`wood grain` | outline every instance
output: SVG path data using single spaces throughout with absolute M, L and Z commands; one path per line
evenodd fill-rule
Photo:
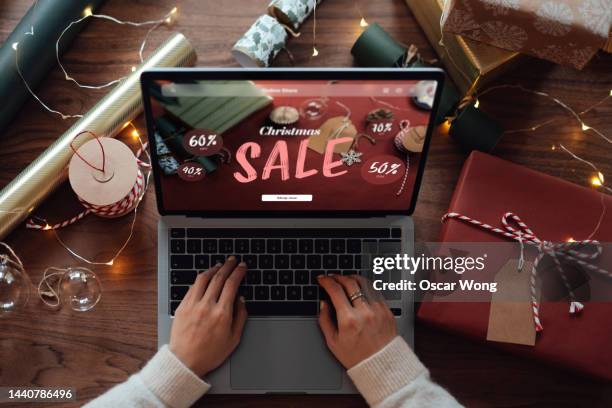
M 34 297 L 24 312 L 0 321 L 0 385 L 41 386 L 69 386 L 77 389 L 78 406 L 97 396 L 141 368 L 156 351 L 156 223 L 158 218 L 153 190 L 149 190 L 136 223 L 136 235 L 113 267 L 97 267 L 104 286 L 103 300 L 93 312 L 82 314 L 45 309 Z M 498 406 L 611 406 L 612 386 L 501 352 L 489 347 L 418 324 L 416 330 L 416 351 L 438 382 L 450 390 L 461 402 L 471 407 Z M 492 93 L 481 100 L 481 107 L 508 128 L 525 127 L 556 116 L 557 123 L 532 133 L 506 135 L 494 152 L 501 157 L 583 185 L 592 171 L 557 151 L 551 151 L 551 144 L 560 142 L 598 164 L 606 175 L 612 176 L 611 147 L 592 133 L 583 134 L 569 116 L 548 101 L 516 92 Z M 291 40 L 289 48 L 298 66 L 353 66 L 349 49 L 360 32 L 358 24 L 362 12 L 369 22 L 377 22 L 403 43 L 414 43 L 428 59 L 435 55 L 403 0 L 327 0 L 319 7 L 317 35 L 318 58 L 311 58 L 312 20 L 304 24 L 302 37 Z M 264 13 L 268 0 L 233 1 L 227 0 L 187 0 L 180 2 L 180 17 L 173 29 L 183 32 L 196 46 L 200 66 L 237 66 L 228 50 L 257 17 Z M 72 76 L 86 83 L 102 83 L 124 74 L 137 62 L 137 49 L 145 30 L 116 25 L 94 20 L 78 37 L 63 59 Z M 612 57 L 602 53 L 582 72 L 529 58 L 497 83 L 516 83 L 555 94 L 577 110 L 583 110 L 612 90 Z M 447 207 L 465 155 L 448 137 L 439 134 L 434 137 L 415 217 L 417 240 L 434 241 L 439 233 L 441 216 Z M 37 103 L 30 100 L 0 139 L 0 187 L 6 184 L 72 123 L 46 114 Z M 88 256 L 103 260 L 113 253 L 128 230 L 128 219 L 104 220 L 91 217 L 61 233 L 61 237 Z M 34 232 L 19 228 L 7 240 L 21 256 L 35 283 L 45 267 L 77 264 L 48 233 Z M 76 113 L 89 109 L 105 92 L 76 89 L 64 80 L 58 69 L 54 69 L 38 89 L 42 99 L 59 110 Z M 207 406 L 325 406 L 348 407 L 365 405 L 360 397 L 255 397 L 209 396 L 200 401 Z M 130 1 L 107 0 L 100 13 L 139 20 L 158 18 L 176 4 L 170 0 Z M 63 186 L 36 212 L 53 220 L 71 214 L 79 207 L 68 187 Z M 33 1 L 7 0 L 0 2 L 0 39 L 5 39 Z M 604 104 L 584 118 L 609 136 L 612 132 L 612 103 Z M 150 47 L 158 45 L 169 34 L 164 27 L 152 35 Z M 276 60 L 278 67 L 291 65 L 286 53 Z

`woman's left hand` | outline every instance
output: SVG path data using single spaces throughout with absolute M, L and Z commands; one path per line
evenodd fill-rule
M 203 376 L 221 365 L 235 349 L 239 343 L 247 317 L 247 311 L 243 298 L 237 298 L 237 293 L 239 286 L 245 275 L 247 267 L 244 263 L 237 264 L 236 257 L 230 256 L 223 265 L 218 264 L 199 275 L 176 310 L 170 338 L 170 350 L 188 367 L 199 376 Z

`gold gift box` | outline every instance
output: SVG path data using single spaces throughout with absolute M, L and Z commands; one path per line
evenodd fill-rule
M 481 43 L 450 33 L 443 33 L 440 27 L 440 22 L 444 6 L 444 0 L 406 0 L 407 4 L 425 33 L 429 41 L 436 51 L 451 78 L 462 93 L 466 95 L 472 93 L 485 85 L 492 80 L 511 68 L 520 59 L 521 54 Z M 443 46 L 439 43 L 443 34 Z

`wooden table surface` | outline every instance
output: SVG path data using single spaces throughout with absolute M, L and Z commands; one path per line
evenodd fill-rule
M 150 189 L 139 213 L 134 238 L 112 267 L 96 267 L 104 288 L 102 301 L 94 311 L 81 314 L 47 309 L 33 297 L 25 312 L 0 322 L 0 385 L 31 386 L 67 386 L 76 388 L 79 405 L 97 396 L 140 369 L 156 350 L 156 210 L 154 192 Z M 433 377 L 467 406 L 612 406 L 612 386 L 498 351 L 491 347 L 416 324 L 416 352 L 432 372 Z M 583 185 L 591 173 L 588 168 L 551 149 L 551 144 L 561 142 L 600 166 L 605 174 L 612 178 L 611 147 L 595 135 L 581 133 L 574 120 L 549 101 L 516 92 L 492 93 L 481 100 L 481 107 L 508 128 L 525 127 L 557 116 L 559 122 L 535 132 L 506 135 L 493 153 L 501 157 Z M 312 20 L 304 24 L 303 35 L 288 44 L 298 66 L 353 66 L 349 49 L 360 32 L 360 11 L 369 22 L 378 22 L 400 41 L 417 45 L 426 58 L 434 58 L 433 50 L 403 0 L 327 0 L 319 7 L 317 31 L 318 58 L 311 58 Z M 198 53 L 200 66 L 236 66 L 229 49 L 257 17 L 265 12 L 268 0 L 231 1 L 227 0 L 186 0 L 179 3 L 180 17 L 173 29 L 183 32 L 193 43 Z M 86 83 L 103 83 L 124 74 L 137 62 L 137 48 L 146 29 L 132 28 L 94 20 L 78 37 L 63 59 L 71 75 Z M 602 53 L 582 72 L 530 58 L 496 83 L 518 83 L 554 94 L 580 111 L 608 94 L 612 88 L 612 57 Z M 440 216 L 445 212 L 465 156 L 450 138 L 437 133 L 433 141 L 417 209 L 414 216 L 418 241 L 434 241 L 440 231 Z M 5 185 L 72 123 L 48 114 L 31 99 L 0 138 L 0 187 Z M 129 219 L 103 220 L 93 216 L 61 233 L 62 238 L 86 255 L 100 260 L 110 257 L 128 231 Z M 60 247 L 51 233 L 27 231 L 21 226 L 6 239 L 21 256 L 35 284 L 46 266 L 75 266 L 78 262 Z M 201 401 L 208 406 L 363 406 L 361 397 L 285 396 L 272 397 L 210 396 Z M 53 69 L 38 89 L 43 100 L 60 110 L 74 113 L 87 111 L 105 92 L 81 90 L 64 81 L 59 69 Z M 159 18 L 176 4 L 170 0 L 130 1 L 108 0 L 99 12 L 121 18 L 139 20 Z M 65 185 L 42 205 L 36 213 L 57 220 L 79 209 L 74 196 Z M 5 0 L 0 3 L 0 39 L 4 40 L 34 1 L 30 0 Z M 610 137 L 612 133 L 612 100 L 584 118 Z M 151 37 L 151 48 L 157 45 L 170 33 L 163 27 Z M 274 65 L 287 67 L 291 61 L 282 53 Z M 141 117 L 135 123 L 142 126 Z

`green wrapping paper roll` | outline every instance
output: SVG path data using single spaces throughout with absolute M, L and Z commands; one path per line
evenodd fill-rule
M 26 219 L 35 208 L 61 183 L 66 179 L 67 173 L 66 168 L 73 155 L 70 144 L 76 149 L 94 137 L 89 134 L 84 134 L 75 139 L 76 136 L 86 130 L 101 136 L 113 137 L 123 128 L 125 123 L 135 118 L 142 110 L 142 97 L 139 77 L 144 70 L 156 67 L 177 67 L 193 65 L 196 59 L 195 51 L 187 39 L 180 33 L 175 33 L 157 49 L 133 72 L 122 81 L 69 129 L 61 135 L 36 159 L 31 163 L 10 183 L 0 191 L 0 240 L 8 234 L 17 224 Z
M 478 110 L 472 103 L 458 112 L 457 118 L 453 121 L 449 130 L 449 135 L 455 139 L 467 152 L 474 150 L 489 152 L 496 146 L 503 133 L 501 126 L 487 115 Z
M 17 70 L 16 61 L 16 51 L 13 47 L 16 42 L 19 53 L 19 66 L 30 87 L 35 89 L 49 71 L 56 65 L 55 42 L 63 30 L 67 27 L 69 23 L 83 17 L 84 10 L 89 6 L 94 12 L 104 0 L 73 0 L 69 1 L 47 0 L 40 0 L 35 3 L 13 31 L 0 49 L 0 100 L 4 104 L 0 112 L 0 132 L 2 132 L 29 97 L 30 95 Z M 62 38 L 59 49 L 60 54 L 64 52 L 85 24 L 84 22 L 72 27 Z M 27 34 L 33 29 L 34 35 Z
M 406 52 L 406 48 L 398 43 L 383 29 L 376 23 L 371 23 L 368 27 L 358 38 L 351 49 L 352 54 L 361 66 L 370 67 L 402 67 Z
M 457 112 L 461 97 L 457 89 L 447 77 L 442 93 L 441 99 L 434 119 L 436 124 L 440 124 L 445 121 L 447 117 L 455 117 L 452 121 L 449 133 L 460 145 L 466 151 L 478 150 L 486 152 L 490 152 L 497 144 L 503 133 L 502 129 L 497 122 L 471 104 Z M 396 41 L 384 30 L 377 23 L 369 25 L 356 41 L 351 50 L 356 61 L 360 66 L 373 67 L 403 67 L 406 56 L 407 49 Z M 430 66 L 417 58 L 409 67 L 414 68 L 425 68 Z

